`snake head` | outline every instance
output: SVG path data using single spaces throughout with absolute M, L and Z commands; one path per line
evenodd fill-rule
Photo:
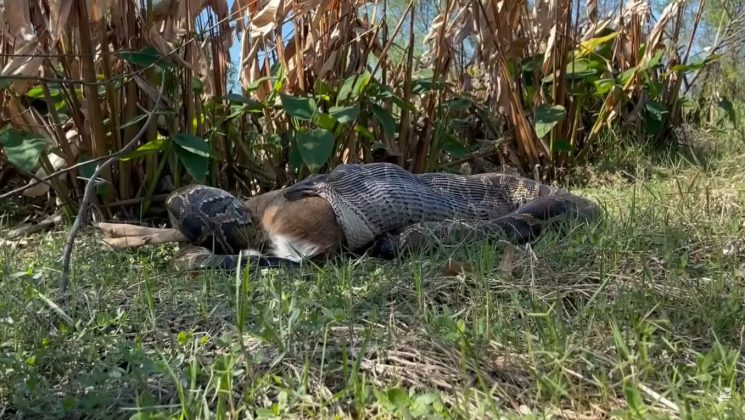
M 208 248 L 218 254 L 229 255 L 236 254 L 241 250 L 256 248 L 257 229 L 248 210 L 241 201 L 225 191 L 220 189 L 201 185 L 189 185 L 173 192 L 166 201 L 166 206 L 171 224 L 175 228 L 179 230 L 192 244 Z

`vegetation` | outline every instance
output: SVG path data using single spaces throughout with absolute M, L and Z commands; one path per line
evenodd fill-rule
M 154 2 L 41 2 L 42 7 L 4 8 L 2 104 L 3 179 L 16 188 L 27 182 L 26 196 L 41 197 L 51 189 L 59 205 L 71 216 L 82 197 L 82 184 L 106 155 L 122 150 L 130 152 L 113 168 L 102 171 L 99 192 L 106 216 L 121 212 L 133 219 L 147 216 L 153 202 L 174 187 L 191 182 L 210 183 L 247 196 L 276 188 L 340 163 L 393 160 L 414 171 L 447 170 L 462 162 L 483 159 L 547 181 L 561 178 L 574 166 L 596 160 L 607 146 L 607 129 L 662 144 L 675 141 L 670 129 L 683 121 L 681 87 L 739 43 L 745 9 L 721 3 L 711 13 L 705 2 L 670 2 L 653 22 L 651 6 L 645 2 L 631 2 L 620 8 L 599 6 L 594 0 L 579 8 L 572 1 L 510 2 L 433 1 L 400 3 L 373 2 L 287 2 L 199 1 L 187 3 L 165 0 Z M 240 65 L 231 71 L 230 46 L 240 34 Z M 712 33 L 718 34 L 707 51 L 696 44 L 699 32 Z M 242 92 L 228 92 L 229 74 L 237 70 Z M 148 113 L 157 112 L 156 124 L 145 126 Z M 31 175 L 49 181 L 40 185 Z
M 367 259 L 265 272 L 178 274 L 166 268 L 167 248 L 152 248 L 123 253 L 102 253 L 92 234 L 82 237 L 73 273 L 72 300 L 63 308 L 53 303 L 57 271 L 49 264 L 60 255 L 62 231 L 29 237 L 25 249 L 0 247 L 0 323 L 0 404 L 3 417 L 198 418 L 278 417 L 481 418 L 485 416 L 583 418 L 739 418 L 745 411 L 742 329 L 745 322 L 745 242 L 745 178 L 739 164 L 745 156 L 741 133 L 729 133 L 730 140 L 739 137 L 737 149 L 721 146 L 719 156 L 705 160 L 671 153 L 654 155 L 637 147 L 612 152 L 611 165 L 630 170 L 594 170 L 590 184 L 580 192 L 597 199 L 608 209 L 605 220 L 559 239 L 548 235 L 531 246 L 511 248 L 500 243 L 484 243 L 391 263 Z
M 42 0 L 0 7 L 0 296 L 0 417 L 204 418 L 271 417 L 606 417 L 740 417 L 745 415 L 742 351 L 745 181 L 738 166 L 743 159 L 745 2 L 738 0 L 648 2 L 445 0 L 400 1 L 160 0 L 110 2 Z M 340 163 L 393 161 L 413 171 L 515 171 L 544 181 L 572 184 L 607 207 L 604 220 L 561 239 L 548 235 L 529 247 L 484 243 L 390 263 L 366 259 L 266 272 L 178 274 L 167 269 L 168 246 L 117 253 L 102 253 L 92 232 L 82 234 L 67 296 L 56 294 L 64 229 L 81 209 L 85 185 L 95 187 L 92 218 L 161 222 L 161 200 L 174 188 L 192 182 L 211 184 L 246 197 L 279 188 Z M 122 158 L 92 179 L 96 167 L 113 155 Z M 48 233 L 17 238 L 17 233 L 50 229 Z

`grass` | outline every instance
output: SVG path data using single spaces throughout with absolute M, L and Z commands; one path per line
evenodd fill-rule
M 183 418 L 294 417 L 553 418 L 736 418 L 745 416 L 743 342 L 745 331 L 745 174 L 740 167 L 745 156 L 742 136 L 729 136 L 734 146 L 702 163 L 672 152 L 653 159 L 638 150 L 609 153 L 608 160 L 625 170 L 595 169 L 581 193 L 595 198 L 608 210 L 603 221 L 561 239 L 548 235 L 530 246 L 512 248 L 495 242 L 444 250 L 435 255 L 391 263 L 366 260 L 339 262 L 296 270 L 263 272 L 176 274 L 166 268 L 172 248 L 163 247 L 120 253 L 101 252 L 92 233 L 81 237 L 74 257 L 73 298 L 63 309 L 53 303 L 64 231 L 33 236 L 25 249 L 0 249 L 0 417 Z M 442 269 L 454 260 L 468 264 L 470 271 L 453 276 Z

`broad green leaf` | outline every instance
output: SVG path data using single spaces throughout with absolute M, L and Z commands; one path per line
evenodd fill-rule
M 552 143 L 552 148 L 555 150 L 568 152 L 572 150 L 572 146 L 569 142 L 562 140 L 557 140 L 553 142 Z
M 420 95 L 420 94 L 429 92 L 437 89 L 442 85 L 432 80 L 423 79 L 419 79 L 421 80 L 416 80 L 412 81 L 412 93 L 416 95 Z
M 316 103 L 312 98 L 296 97 L 285 94 L 280 94 L 280 96 L 283 108 L 288 115 L 303 120 L 310 121 L 316 112 Z
M 385 109 L 377 105 L 373 104 L 372 107 L 373 112 L 379 121 L 384 131 L 387 136 L 392 138 L 395 134 L 396 126 L 396 122 L 393 116 Z
M 338 121 L 330 115 L 323 113 L 317 113 L 312 121 L 319 127 L 331 131 L 333 131 Z
M 367 86 L 371 79 L 371 75 L 367 70 L 365 72 L 359 75 L 355 75 L 351 76 L 344 81 L 341 86 L 339 92 L 336 103 L 339 104 L 347 100 L 357 98 Z
M 645 105 L 645 108 L 649 114 L 661 122 L 667 112 L 668 112 L 665 106 L 661 103 L 652 101 L 648 101 Z
M 645 111 L 644 115 L 646 128 L 646 131 L 653 134 L 658 134 L 663 127 L 664 118 L 668 111 L 663 104 L 654 101 L 645 102 Z
M 189 152 L 182 148 L 176 146 L 175 150 L 177 156 L 187 170 L 197 182 L 204 183 L 206 179 L 206 176 L 209 164 L 209 158 Z
M 408 394 L 404 390 L 400 388 L 393 388 L 387 391 L 387 396 L 388 400 L 398 411 L 403 410 L 407 408 L 410 402 Z
M 209 144 L 203 139 L 188 133 L 178 133 L 172 137 L 174 144 L 176 145 L 175 150 L 177 156 L 187 170 L 197 182 L 204 183 L 206 179 L 206 176 L 209 164 Z
M 289 162 L 292 169 L 297 173 L 302 167 L 303 163 L 303 159 L 301 155 L 298 143 L 296 138 L 292 140 L 291 145 L 289 156 Z
M 165 59 L 159 52 L 152 47 L 148 47 L 140 51 L 128 51 L 118 52 L 119 57 L 131 64 L 145 68 L 154 65 L 161 67 L 170 67 L 171 63 Z
M 621 85 L 626 85 L 630 79 L 635 73 L 636 71 L 636 67 L 633 67 L 628 69 L 619 75 L 618 78 Z
M 521 66 L 523 72 L 529 72 L 540 71 L 542 67 L 542 64 L 544 60 L 544 54 L 538 54 L 531 57 L 524 59 Z
M 187 133 L 178 133 L 172 137 L 173 141 L 181 148 L 190 153 L 209 158 L 209 144 L 203 138 Z
M 232 93 L 225 96 L 225 98 L 232 103 L 236 103 L 243 104 L 243 107 L 238 110 L 246 111 L 254 113 L 259 112 L 263 112 L 264 108 L 265 108 L 263 103 L 259 101 L 237 94 L 232 94 Z
M 597 95 L 603 95 L 611 91 L 614 85 L 615 81 L 612 79 L 601 79 L 593 81 Z
M 354 105 L 352 106 L 335 106 L 330 108 L 329 111 L 330 115 L 340 123 L 345 125 L 350 124 L 355 121 L 360 111 L 359 106 Z
M 331 156 L 334 148 L 334 136 L 332 132 L 321 128 L 316 128 L 306 132 L 297 134 L 297 139 L 298 149 L 301 157 L 312 173 L 316 173 L 328 160 Z
M 664 52 L 665 51 L 658 51 L 650 60 L 650 61 L 646 63 L 646 65 L 641 68 L 642 71 L 646 71 L 653 68 L 658 66 L 660 63 L 662 59 Z
M 240 103 L 245 105 L 245 109 L 251 112 L 262 112 L 264 108 L 264 104 L 262 102 L 237 94 L 229 94 L 224 98 L 233 103 Z
M 374 135 L 370 132 L 368 128 L 362 125 L 358 124 L 356 124 L 354 129 L 358 134 L 370 140 L 375 140 L 375 139 Z
M 542 138 L 551 131 L 554 126 L 565 118 L 566 112 L 564 107 L 560 105 L 553 106 L 545 105 L 541 105 L 536 109 L 535 122 L 535 131 L 538 138 Z
M 592 60 L 584 58 L 579 58 L 567 64 L 565 71 L 565 75 L 567 79 L 581 79 L 596 75 L 599 73 L 598 68 L 602 67 L 602 63 L 596 60 Z M 554 73 L 552 73 L 543 78 L 543 83 L 551 83 L 554 79 Z
M 276 76 L 270 76 L 272 75 L 268 76 L 265 76 L 258 79 L 257 79 L 250 84 L 246 89 L 249 92 L 257 90 L 261 84 L 267 81 L 276 79 Z
M 467 152 L 466 146 L 458 139 L 448 133 L 443 132 L 441 135 L 443 138 L 443 148 L 447 153 L 456 158 L 461 158 L 465 156 Z
M 447 109 L 451 111 L 465 111 L 469 109 L 472 103 L 470 100 L 463 98 L 456 98 L 446 102 Z
M 369 83 L 371 83 L 371 87 L 369 91 L 370 95 L 374 97 L 379 99 L 384 100 L 390 99 L 393 103 L 401 109 L 405 109 L 415 113 L 416 109 L 413 105 L 394 93 L 390 87 L 379 84 L 377 81 L 373 80 Z
M 45 98 L 44 92 L 44 88 L 41 86 L 36 86 L 27 91 L 24 95 L 25 96 L 30 98 L 43 99 Z M 64 92 L 58 83 L 50 83 L 48 87 L 49 87 L 49 91 L 52 101 L 58 99 Z
M 388 394 L 381 391 L 373 387 L 373 393 L 378 401 L 383 407 L 386 411 L 392 412 L 395 410 L 395 406 L 391 402 L 389 399 Z
M 39 159 L 47 144 L 46 140 L 41 136 L 36 134 L 19 131 L 12 128 L 7 127 L 0 131 L 0 143 L 3 147 L 6 156 L 9 162 L 18 168 L 28 172 L 33 171 L 38 163 Z
M 570 78 L 578 79 L 597 74 L 598 73 L 597 68 L 599 63 L 593 60 L 581 58 L 567 64 L 566 69 L 566 75 Z

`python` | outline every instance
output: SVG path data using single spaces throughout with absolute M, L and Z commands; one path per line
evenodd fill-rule
M 599 206 L 590 200 L 523 177 L 497 173 L 462 175 L 442 173 L 413 174 L 392 163 L 340 165 L 327 174 L 311 176 L 289 187 L 258 195 L 242 201 L 222 189 L 201 185 L 189 185 L 176 190 L 168 197 L 166 204 L 172 230 L 143 230 L 130 225 L 100 224 L 99 228 L 109 234 L 108 243 L 116 248 L 171 241 L 188 243 L 173 261 L 178 269 L 219 268 L 232 269 L 243 263 L 252 261 L 263 267 L 294 265 L 306 260 L 321 260 L 346 252 L 358 255 L 365 254 L 388 259 L 443 242 L 498 237 L 517 244 L 535 240 L 549 227 L 571 221 L 586 223 L 596 219 L 601 213 Z

